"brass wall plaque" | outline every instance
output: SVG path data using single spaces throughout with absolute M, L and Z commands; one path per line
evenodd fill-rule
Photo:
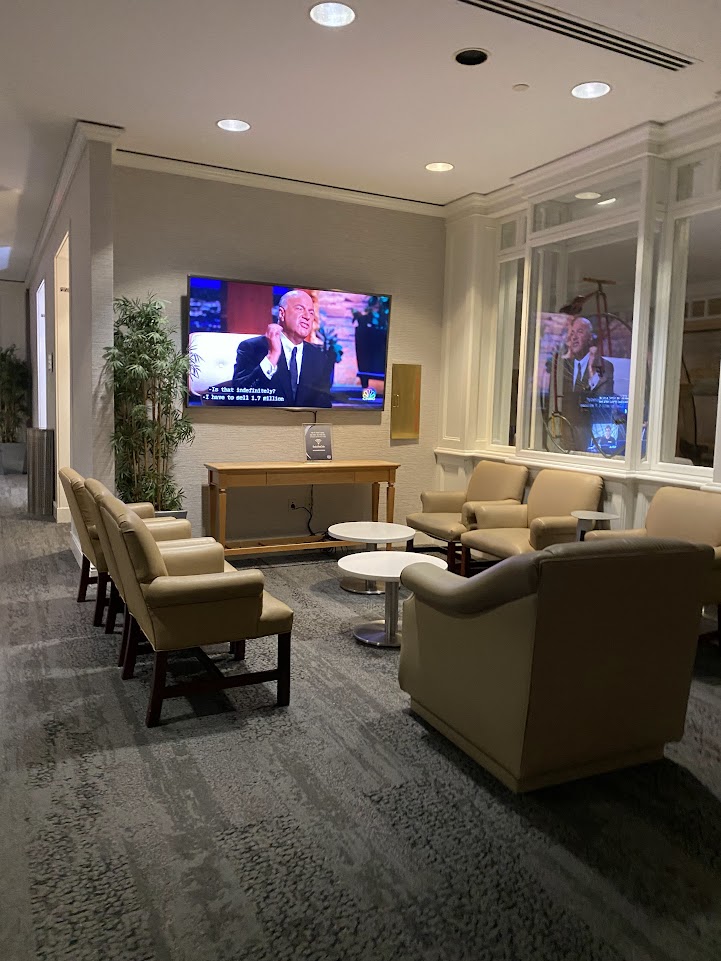
M 392 364 L 391 406 L 391 418 L 390 435 L 391 439 L 419 439 L 420 425 L 421 366 L 408 364 Z

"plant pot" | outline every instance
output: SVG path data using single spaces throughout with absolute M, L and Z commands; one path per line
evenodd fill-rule
M 155 517 L 174 517 L 180 519 L 187 519 L 187 515 L 188 513 L 187 508 L 183 510 L 175 510 L 155 511 Z
M 26 473 L 26 445 L 23 441 L 16 443 L 0 443 L 0 473 Z
M 358 325 L 355 329 L 356 356 L 359 376 L 363 387 L 367 387 L 369 378 L 383 379 L 385 375 L 386 343 L 388 334 L 387 330 L 375 327 Z

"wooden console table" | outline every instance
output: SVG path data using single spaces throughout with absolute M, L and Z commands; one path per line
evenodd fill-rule
M 321 461 L 241 463 L 209 463 L 204 465 L 208 471 L 210 533 L 223 545 L 227 556 L 315 549 L 326 544 L 334 547 L 352 544 L 356 542 L 325 538 L 322 534 L 309 536 L 275 537 L 252 540 L 227 541 L 226 531 L 227 489 L 241 487 L 271 487 L 305 485 L 372 484 L 372 520 L 377 522 L 381 482 L 387 484 L 386 521 L 393 523 L 396 469 L 401 465 L 383 461 L 358 460 L 354 461 Z

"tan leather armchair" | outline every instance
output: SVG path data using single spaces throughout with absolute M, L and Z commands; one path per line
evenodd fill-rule
M 486 560 L 497 560 L 542 549 L 554 544 L 575 541 L 578 521 L 570 514 L 574 510 L 597 510 L 603 489 L 603 482 L 600 476 L 569 471 L 545 469 L 539 472 L 531 486 L 526 504 L 512 505 L 508 504 L 496 505 L 470 503 L 466 505 L 468 524 L 474 528 L 462 534 L 460 539 L 462 547 L 461 573 L 468 574 L 471 550 L 482 552 Z
M 127 641 L 127 634 L 131 627 L 131 615 L 127 607 L 125 593 L 119 568 L 115 560 L 104 520 L 99 509 L 99 503 L 106 497 L 116 500 L 106 486 L 92 478 L 86 478 L 84 484 L 86 509 L 93 523 L 93 528 L 99 537 L 108 572 L 112 585 L 110 603 L 106 621 L 105 632 L 110 635 L 114 632 L 116 616 L 124 609 L 123 634 L 123 646 Z M 188 534 L 190 527 L 187 521 L 180 525 L 173 523 L 174 519 L 168 519 L 168 524 L 163 517 L 154 522 L 151 517 L 145 523 L 159 546 L 161 553 L 186 547 L 207 543 L 215 543 L 214 538 L 198 538 L 194 539 L 184 536 L 167 539 L 170 534 Z M 135 510 L 134 505 L 127 505 L 129 509 Z
M 714 550 L 714 563 L 705 580 L 702 591 L 702 603 L 721 605 L 721 494 L 705 491 L 672 487 L 660 487 L 649 504 L 644 527 L 637 529 L 592 531 L 586 534 L 586 539 L 591 541 L 633 537 L 655 537 L 674 538 L 692 543 L 710 545 Z
M 58 472 L 68 503 L 83 555 L 77 599 L 79 603 L 86 600 L 88 584 L 98 583 L 94 616 L 94 626 L 101 626 L 105 607 L 107 603 L 107 588 L 109 580 L 108 563 L 96 525 L 96 518 L 85 487 L 85 478 L 72 468 L 62 467 Z M 127 505 L 139 514 L 149 519 L 158 539 L 168 539 L 190 536 L 190 523 L 176 518 L 154 518 L 154 505 L 147 503 Z M 97 577 L 90 577 L 90 564 L 97 568 Z
M 407 516 L 407 525 L 436 539 L 447 542 L 447 561 L 449 570 L 455 571 L 457 562 L 457 556 L 461 535 L 473 526 L 473 514 L 468 509 L 468 502 L 479 504 L 521 504 L 528 474 L 527 467 L 491 461 L 481 461 L 472 473 L 467 489 L 463 491 L 426 491 L 421 494 L 422 511 Z
M 508 559 L 468 580 L 422 563 L 405 569 L 400 582 L 414 594 L 405 604 L 398 682 L 410 696 L 412 709 L 514 791 L 525 791 L 663 757 L 665 742 L 682 738 L 697 639 L 702 583 L 713 561 L 711 548 L 650 538 L 561 545 Z M 613 599 L 605 614 L 597 614 L 599 596 Z
M 168 697 L 190 696 L 248 684 L 277 681 L 277 701 L 280 706 L 288 705 L 290 694 L 290 648 L 293 611 L 265 591 L 263 574 L 256 570 L 237 571 L 225 561 L 223 546 L 217 543 L 190 546 L 162 554 L 142 519 L 114 498 L 104 497 L 99 504 L 136 629 L 130 632 L 124 652 L 123 679 L 132 678 L 141 631 L 154 651 L 153 679 L 146 719 L 148 727 L 159 723 L 163 700 Z M 228 642 L 232 645 L 274 634 L 278 635 L 278 669 L 224 676 L 200 647 Z M 196 655 L 212 672 L 211 679 L 166 685 L 168 653 L 193 648 Z

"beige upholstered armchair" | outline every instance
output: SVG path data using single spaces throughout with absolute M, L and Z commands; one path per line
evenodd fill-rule
M 525 791 L 662 757 L 666 742 L 681 739 L 693 667 L 701 605 L 701 586 L 714 560 L 711 548 L 650 538 L 561 545 L 508 559 L 468 580 L 422 563 L 405 569 L 400 582 L 414 594 L 405 604 L 399 678 L 401 688 L 410 695 L 412 709 L 514 791 Z
M 119 568 L 116 562 L 103 517 L 99 508 L 100 501 L 110 497 L 120 509 L 126 506 L 112 495 L 108 488 L 100 482 L 92 478 L 86 478 L 84 483 L 85 487 L 87 510 L 99 538 L 112 586 L 110 601 L 105 630 L 106 634 L 113 634 L 115 627 L 115 618 L 124 609 L 123 634 L 123 647 L 127 642 L 127 636 L 131 626 L 132 617 L 126 603 L 125 592 Z M 207 543 L 215 543 L 213 538 L 193 538 L 186 537 L 190 530 L 190 526 L 187 521 L 178 526 L 168 519 L 168 523 L 164 523 L 164 518 L 159 519 L 147 518 L 146 524 L 162 553 L 172 550 Z M 170 534 L 180 534 L 184 536 L 167 539 Z M 127 509 L 133 509 L 131 505 L 127 505 Z
M 714 550 L 714 563 L 705 580 L 702 592 L 703 603 L 721 605 L 721 494 L 711 492 L 672 487 L 660 487 L 649 504 L 644 528 L 624 530 L 592 531 L 586 534 L 587 541 L 634 537 L 675 538 L 693 543 L 710 545 Z
M 449 570 L 456 570 L 457 554 L 461 535 L 472 526 L 473 516 L 467 509 L 467 501 L 479 504 L 521 504 L 528 473 L 527 467 L 491 461 L 481 461 L 472 473 L 467 489 L 463 491 L 426 491 L 421 494 L 422 511 L 409 515 L 406 520 L 407 525 L 434 538 L 447 542 L 447 559 Z
M 546 469 L 540 471 L 531 486 L 526 505 L 492 505 L 469 502 L 466 506 L 469 527 L 475 528 L 461 535 L 462 554 L 461 573 L 469 573 L 470 550 L 482 552 L 486 560 L 496 560 L 545 548 L 553 544 L 575 541 L 578 521 L 570 514 L 574 510 L 597 510 L 603 488 L 603 482 L 600 476 L 569 471 Z
M 277 701 L 282 707 L 290 702 L 290 648 L 293 611 L 265 591 L 262 572 L 255 570 L 237 571 L 224 560 L 224 548 L 216 542 L 176 549 L 162 554 L 143 520 L 113 497 L 104 497 L 99 504 L 135 627 L 129 634 L 123 655 L 123 679 L 133 676 L 138 646 L 142 633 L 151 645 L 154 655 L 152 686 L 146 718 L 148 727 L 159 723 L 163 700 L 169 697 L 190 696 L 248 684 L 277 681 Z M 245 640 L 278 634 L 278 669 L 231 675 L 223 675 L 200 647 L 229 642 L 237 657 L 243 657 Z M 166 685 L 168 653 L 190 649 L 211 671 L 210 679 Z
M 105 607 L 107 603 L 107 588 L 109 580 L 108 563 L 96 525 L 96 515 L 85 487 L 85 478 L 72 468 L 62 467 L 58 472 L 67 500 L 83 555 L 77 599 L 79 603 L 86 600 L 87 585 L 97 582 L 97 590 L 94 617 L 94 626 L 101 626 Z M 154 506 L 148 502 L 127 505 L 150 521 L 157 539 L 188 538 L 191 532 L 189 522 L 172 518 L 155 518 Z M 90 577 L 90 565 L 97 569 L 97 577 Z M 114 597 L 111 590 L 111 602 Z

